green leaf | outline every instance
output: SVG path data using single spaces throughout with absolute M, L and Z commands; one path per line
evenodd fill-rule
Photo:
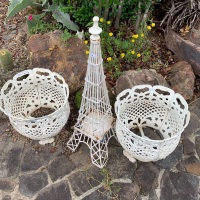
M 28 29 L 29 34 L 30 32 L 30 30 L 35 26 L 36 26 L 37 21 L 41 19 L 43 17 L 44 17 L 46 13 L 41 13 L 43 14 L 36 15 L 32 15 L 33 19 L 34 20 L 30 20 L 27 18 L 31 15 L 25 17 L 28 19 L 26 21 Z
M 48 0 L 42 0 L 42 6 L 45 6 L 48 2 Z
M 11 18 L 21 11 L 22 10 L 29 6 L 33 5 L 33 0 L 11 0 L 10 3 L 9 7 L 8 8 L 7 16 L 5 21 L 7 22 L 7 20 Z
M 74 23 L 74 22 L 70 20 L 70 17 L 68 13 L 63 13 L 65 12 L 60 11 L 58 6 L 54 4 L 54 5 L 49 6 L 47 10 L 48 11 L 52 11 L 52 15 L 56 21 L 61 23 L 66 27 L 71 30 L 76 31 L 79 29 L 78 25 Z

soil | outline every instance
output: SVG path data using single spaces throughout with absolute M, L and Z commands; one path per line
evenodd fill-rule
M 8 76 L 2 76 L 2 80 L 0 80 L 0 88 L 7 80 L 12 79 L 13 75 L 28 68 L 29 64 L 29 52 L 27 48 L 28 35 L 27 32 L 26 20 L 22 12 L 14 17 L 5 24 L 4 23 L 6 17 L 6 13 L 8 8 L 9 0 L 1 0 L 0 5 L 0 48 L 4 48 L 8 49 L 13 53 L 13 57 L 15 68 L 13 72 Z M 125 65 L 121 69 L 126 70 L 141 68 L 154 68 L 157 72 L 162 74 L 164 78 L 168 78 L 171 70 L 171 66 L 179 60 L 176 57 L 171 51 L 167 49 L 163 35 L 163 31 L 156 29 L 154 32 L 153 30 L 150 38 L 153 44 L 152 47 L 152 55 L 151 59 L 147 62 L 143 62 L 138 60 L 134 63 Z M 78 111 L 74 104 L 74 97 L 70 97 L 69 101 L 71 110 L 70 117 L 66 126 L 60 134 L 56 138 L 54 145 L 55 146 L 62 144 L 64 149 L 69 138 L 68 138 L 73 132 L 73 127 L 76 122 L 78 115 Z M 20 135 L 9 125 L 7 132 L 8 135 L 12 136 L 14 140 L 22 139 L 30 142 L 31 140 Z M 195 90 L 195 95 L 194 99 L 200 97 L 199 88 L 200 90 L 200 79 L 196 77 Z M 111 74 L 107 73 L 106 76 L 113 87 L 115 84 L 115 80 L 111 79 Z M 4 70 L 0 69 L 0 73 L 4 74 Z M 41 113 L 37 114 L 39 116 L 41 116 Z M 42 110 L 43 115 L 44 114 Z

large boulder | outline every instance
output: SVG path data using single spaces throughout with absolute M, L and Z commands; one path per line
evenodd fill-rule
M 143 69 L 138 71 L 134 70 L 125 71 L 118 79 L 116 82 L 116 93 L 117 95 L 124 90 L 132 88 L 133 86 L 145 84 L 154 85 L 162 85 L 168 87 L 169 87 L 168 83 L 166 81 L 162 76 L 162 75 L 157 73 L 154 69 Z
M 166 31 L 165 36 L 166 44 L 169 49 L 174 52 L 175 55 L 181 60 L 187 61 L 192 67 L 196 75 L 200 76 L 200 42 L 196 42 L 200 40 L 200 31 L 197 36 L 197 32 L 193 37 L 193 40 L 189 38 L 189 40 L 186 40 L 182 37 L 173 31 L 174 30 L 168 29 L 170 30 Z M 199 34 L 199 38 L 198 36 Z
M 169 83 L 171 87 L 175 92 L 179 93 L 187 100 L 192 100 L 194 93 L 194 89 L 195 77 L 194 73 L 190 64 L 189 64 L 185 61 L 179 61 L 170 68 L 173 70 L 171 70 L 169 78 Z
M 57 29 L 56 31 L 43 34 L 36 34 L 31 36 L 28 42 L 28 46 L 30 53 L 30 59 L 31 63 L 30 68 L 46 68 L 58 73 L 64 78 L 66 82 L 69 86 L 70 93 L 73 93 L 84 84 L 84 80 L 86 72 L 87 64 L 87 57 L 85 53 L 85 45 L 80 39 L 76 38 L 71 38 L 67 41 L 67 45 L 63 42 L 61 38 L 63 33 Z

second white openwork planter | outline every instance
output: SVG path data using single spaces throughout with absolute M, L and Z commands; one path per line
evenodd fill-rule
M 98 25 L 99 18 L 94 16 L 93 20 L 94 22 L 93 27 L 90 28 L 89 31 L 92 35 L 90 37 L 90 50 L 86 75 L 84 89 L 82 97 L 81 107 L 79 111 L 79 116 L 77 122 L 74 127 L 74 132 L 67 145 L 71 149 L 74 151 L 78 146 L 80 142 L 86 143 L 90 149 L 90 153 L 93 164 L 101 168 L 106 164 L 108 158 L 108 154 L 107 145 L 110 138 L 114 136 L 113 125 L 113 118 L 105 80 L 103 69 L 103 62 L 101 54 L 100 42 L 100 38 L 99 34 L 103 31 Z
M 178 144 L 182 133 L 184 129 L 189 123 L 190 115 L 188 108 L 188 104 L 180 94 L 176 93 L 172 90 L 163 86 L 138 85 L 130 89 L 126 89 L 117 96 L 117 100 L 115 104 L 115 111 L 117 116 L 116 127 L 116 132 L 118 139 L 124 150 L 124 155 L 128 157 L 133 162 L 137 159 L 144 162 L 156 161 L 164 158 L 174 151 Z
M 16 131 L 25 136 L 32 139 L 36 140 L 40 140 L 40 143 L 43 144 L 53 142 L 53 137 L 60 132 L 66 123 L 68 119 L 70 111 L 68 100 L 69 91 L 68 86 L 60 75 L 49 70 L 40 68 L 36 68 L 32 70 L 26 70 L 15 75 L 12 80 L 7 81 L 4 85 L 1 90 L 0 103 L 0 108 L 9 118 L 12 125 Z M 41 117 L 32 117 L 33 112 L 43 107 L 44 108 L 49 108 L 53 110 L 52 114 L 45 115 Z

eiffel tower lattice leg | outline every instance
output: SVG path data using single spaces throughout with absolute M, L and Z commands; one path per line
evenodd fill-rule
M 73 134 L 71 138 L 70 139 L 67 144 L 68 148 L 69 148 L 73 151 L 75 151 L 81 141 L 82 135 L 82 133 L 76 130 Z
M 91 143 L 90 153 L 92 161 L 92 163 L 100 168 L 103 168 L 106 163 L 108 159 L 108 153 L 107 142 L 109 142 L 105 139 L 107 138 L 103 138 L 103 141 L 98 141 L 92 140 Z

